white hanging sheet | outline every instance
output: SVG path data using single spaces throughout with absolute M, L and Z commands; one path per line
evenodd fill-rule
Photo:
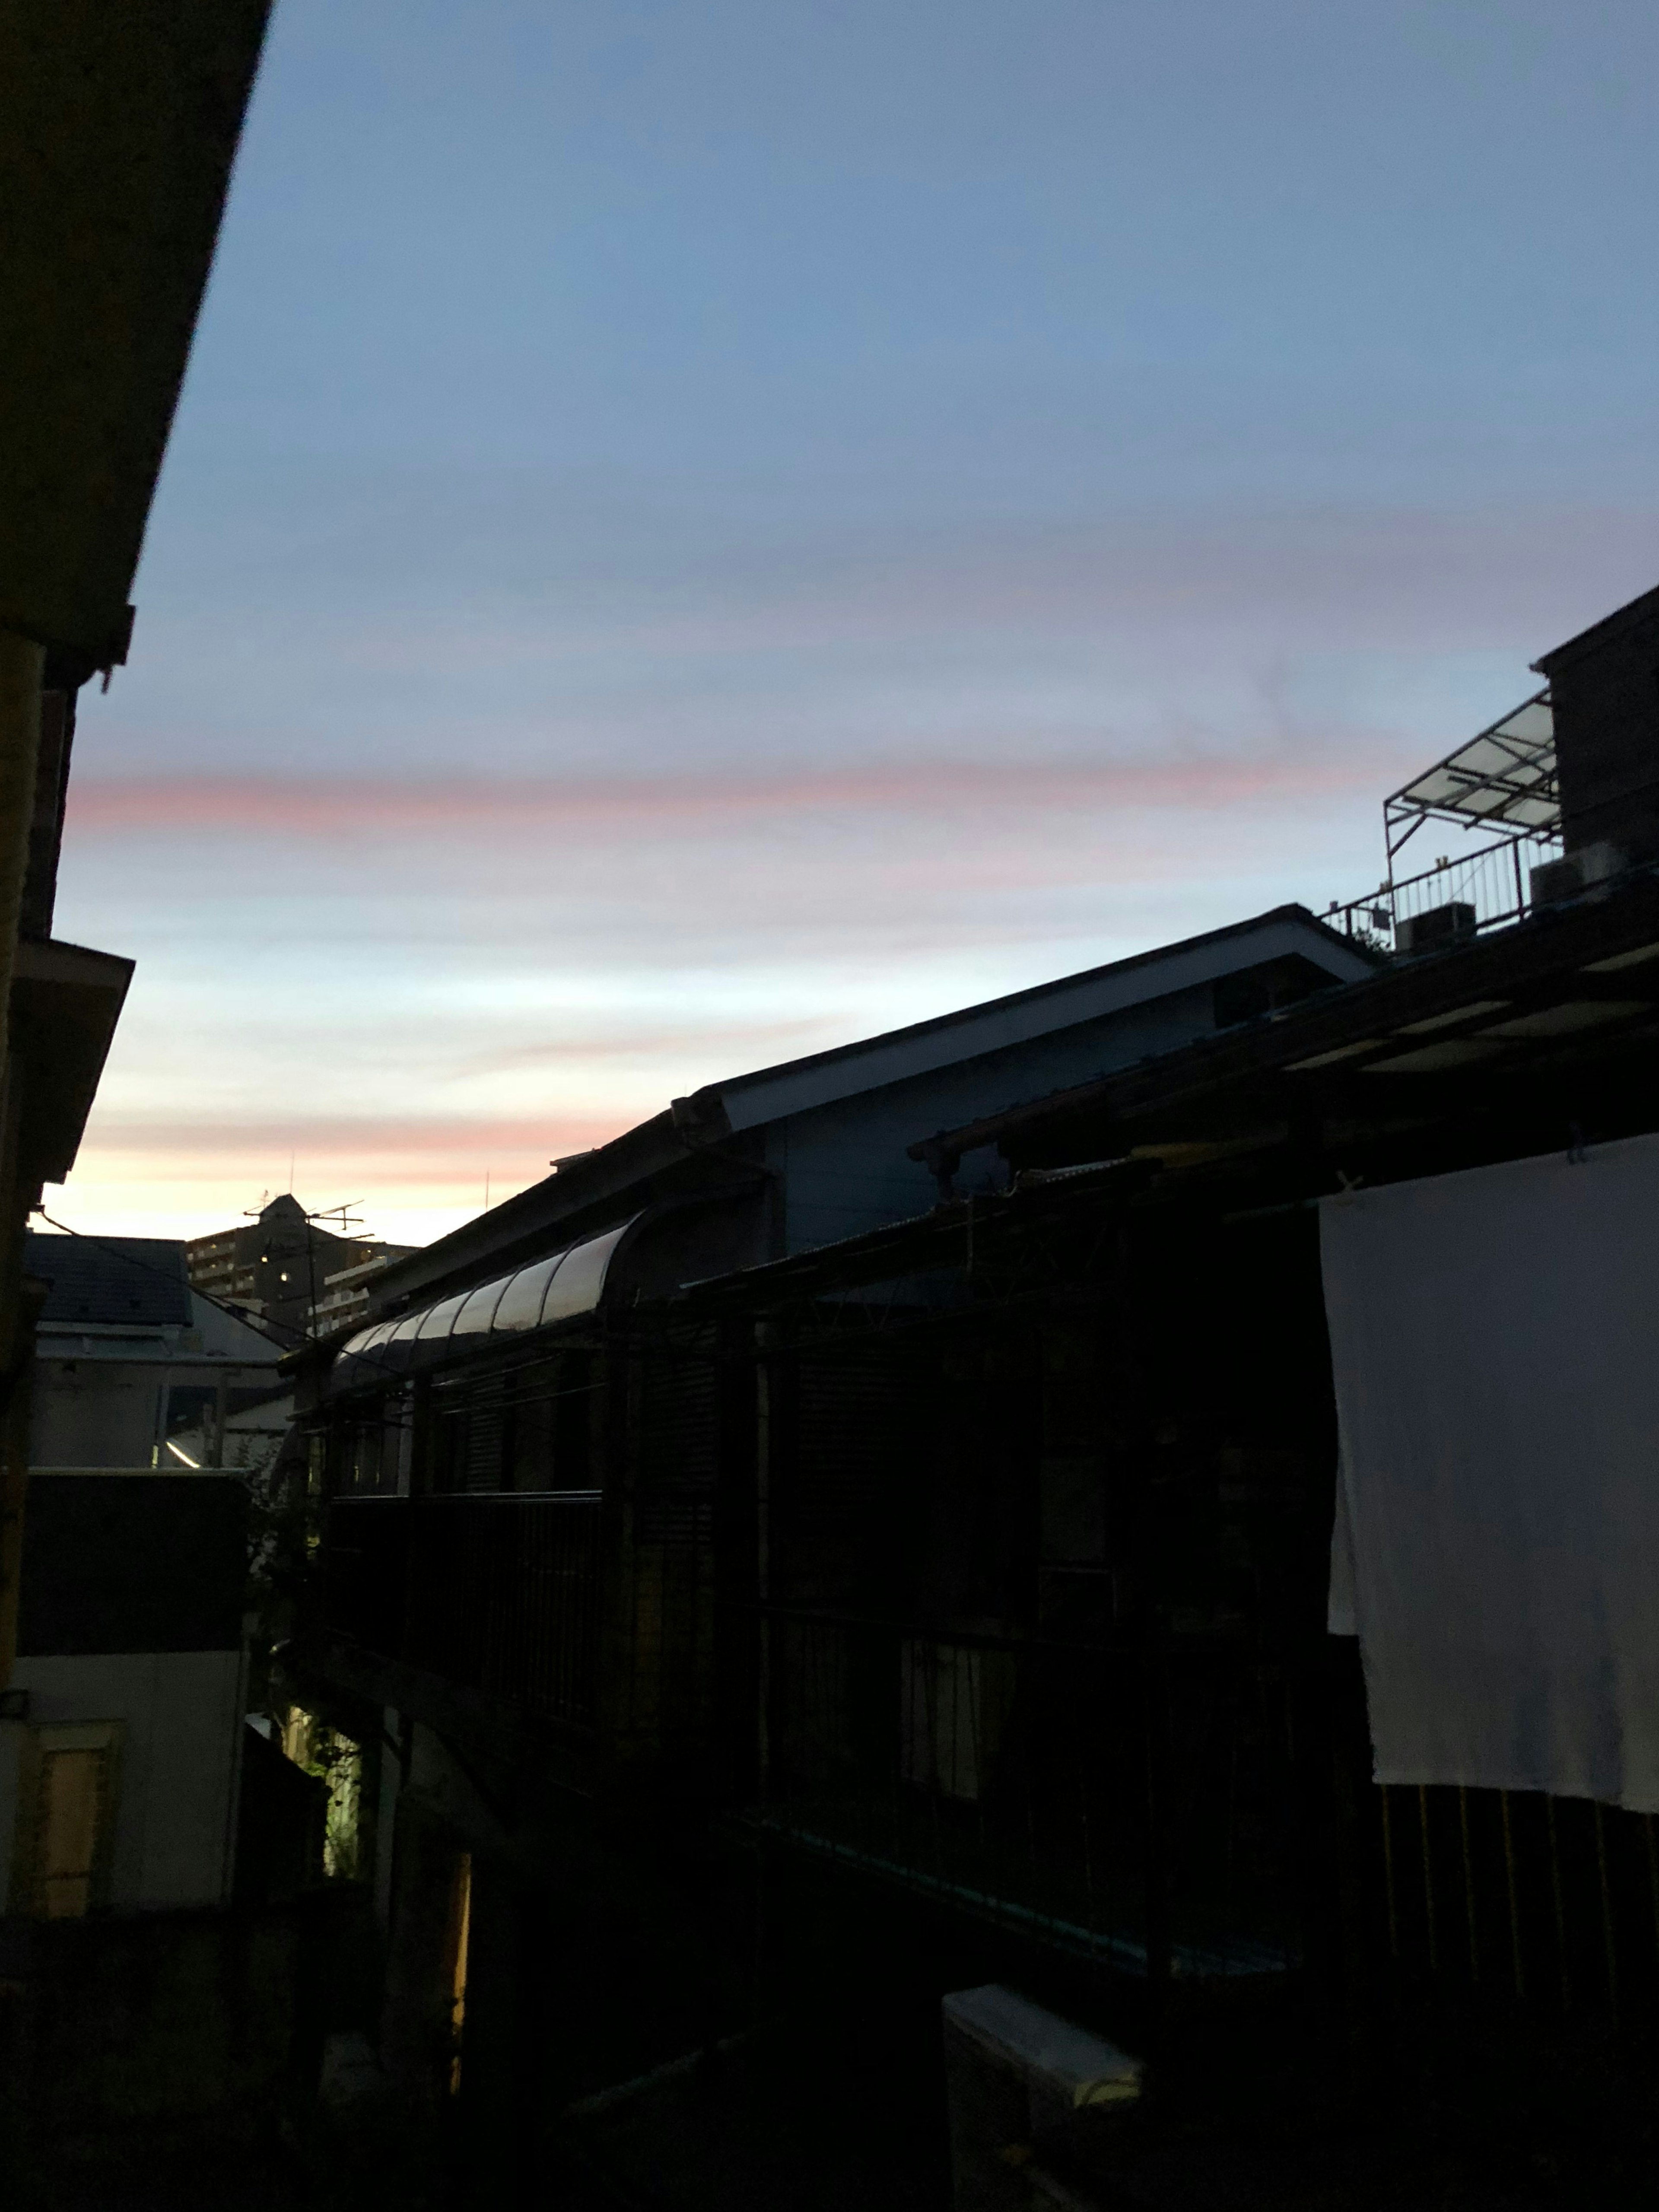
M 1329 1613 L 1332 1631 L 1359 1635 L 1377 1781 L 1541 1790 L 1659 1812 L 1659 1135 L 1597 1146 L 1576 1162 L 1559 1153 L 1324 1200 L 1320 1235 L 1341 1448 Z

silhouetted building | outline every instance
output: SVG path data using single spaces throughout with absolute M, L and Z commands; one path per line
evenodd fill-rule
M 1540 658 L 1535 666 L 1548 680 L 1553 708 L 1565 859 L 1577 866 L 1583 885 L 1605 878 L 1626 865 L 1659 858 L 1659 589 L 1650 591 Z
M 324 1290 L 316 1307 L 313 1334 L 326 1337 L 361 1323 L 367 1317 L 382 1273 L 396 1261 L 412 1255 L 419 1248 L 387 1244 L 376 1249 L 372 1256 L 324 1277 Z
M 265 1204 L 257 1218 L 189 1241 L 184 1249 L 191 1287 L 296 1335 L 313 1334 L 351 1320 L 368 1300 L 329 1297 L 331 1279 L 365 1267 L 382 1267 L 415 1249 L 337 1235 L 319 1226 L 292 1194 L 284 1194 Z
M 54 893 L 78 691 L 128 657 L 137 562 L 203 294 L 267 15 L 267 0 L 228 0 L 209 9 L 53 9 L 51 22 L 0 11 L 0 140 L 6 149 L 7 216 L 0 242 L 0 1004 L 7 1130 L 0 1157 L 0 2124 L 9 2202 L 22 2167 L 46 2201 L 67 2201 L 104 2149 L 124 2179 L 149 2160 L 146 2123 L 259 2124 L 286 2087 L 293 2023 L 293 1929 L 228 1914 L 241 1707 L 246 1487 L 228 1474 L 44 1473 L 28 1465 L 41 1283 L 25 1261 L 27 1218 L 71 1170 L 131 972 L 131 962 L 52 938 Z M 181 1279 L 167 1292 L 173 1320 L 151 1312 L 85 1322 L 107 1356 L 122 1326 L 190 1353 L 188 1291 Z M 154 1443 L 160 1402 L 139 1393 L 139 1437 Z
M 181 1242 L 29 1234 L 25 1251 L 26 1274 L 46 1291 L 38 1325 L 29 1449 L 31 1468 L 185 1468 L 244 1463 L 226 1448 L 234 1430 L 240 1447 L 249 1440 L 248 1415 L 265 1407 L 263 1425 L 275 1445 L 287 1423 L 289 1393 L 276 1372 L 283 1346 L 191 1287 Z
M 1273 916 L 1298 942 L 1250 945 L 1262 922 L 938 1024 L 709 1088 L 389 1273 L 376 1326 L 300 1355 L 301 1424 L 327 1493 L 315 1613 L 292 1650 L 296 1678 L 373 1764 L 388 1965 L 381 2051 L 399 2078 L 459 2093 L 478 2160 L 536 2176 L 547 2112 L 627 2202 L 939 2202 L 940 2001 L 947 1998 L 959 2206 L 1188 2201 L 1310 2202 L 1335 2173 L 1403 2202 L 1413 2161 L 1450 2155 L 1461 2177 L 1544 2157 L 1575 2037 L 1641 2036 L 1641 2070 L 1581 2073 L 1566 2101 L 1612 2169 L 1651 2137 L 1656 1779 L 1651 1247 L 1659 1233 L 1659 865 L 1614 818 L 1596 826 L 1624 865 L 1534 896 L 1520 854 L 1467 926 L 1401 930 L 1454 902 L 1378 892 L 1395 951 L 1336 960 L 1308 916 Z M 1540 698 L 1396 798 L 1424 820 L 1504 821 L 1559 842 L 1548 702 Z M 1079 987 L 1144 991 L 1084 1038 L 1036 1027 Z M 1387 2081 L 1387 2131 L 1319 2142 L 1310 2111 L 1351 2111 Z M 937 1102 L 979 1091 L 1010 1103 L 952 1121 Z M 1101 1072 L 1079 1083 L 1054 1071 L 1085 1042 Z M 1158 2094 L 1126 2129 L 1144 2055 Z

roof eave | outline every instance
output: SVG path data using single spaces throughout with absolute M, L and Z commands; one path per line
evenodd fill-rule
M 1572 904 L 1545 909 L 1522 923 L 1431 954 L 1392 963 L 1378 975 L 1307 1000 L 1234 1030 L 1220 1032 L 1108 1076 L 912 1147 L 912 1157 L 921 1158 L 931 1146 L 961 1153 L 996 1143 L 1007 1157 L 1036 1141 L 1039 1131 L 1060 1132 L 1066 1124 L 1097 1132 L 1102 1123 L 1137 1121 L 1286 1067 L 1299 1058 L 1339 1047 L 1376 1025 L 1381 1014 L 1397 1027 L 1389 1001 L 1422 999 L 1425 1010 L 1437 998 L 1480 997 L 1487 981 L 1540 956 L 1545 967 L 1553 953 L 1571 964 L 1659 928 L 1659 866 L 1642 871 L 1611 897 L 1595 895 Z
M 554 1175 L 550 1175 L 406 1258 L 389 1264 L 373 1281 L 370 1307 L 376 1317 L 389 1316 L 418 1297 L 438 1297 L 483 1280 L 511 1263 L 519 1247 L 539 1244 L 552 1231 L 593 1208 L 615 1203 L 647 1176 L 684 1161 L 689 1148 L 675 1133 L 672 1115 L 666 1110 L 628 1130 Z

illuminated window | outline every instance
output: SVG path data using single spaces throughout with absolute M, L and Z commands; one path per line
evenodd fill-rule
M 25 1737 L 10 1909 L 36 1918 L 79 1917 L 106 1900 L 115 1803 L 119 1723 L 34 1728 Z

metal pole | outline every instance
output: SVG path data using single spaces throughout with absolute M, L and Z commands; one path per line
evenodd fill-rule
M 1378 1784 L 1382 1833 L 1385 1888 L 1391 1960 L 1397 1965 L 1401 1955 L 1400 1949 L 1396 1889 L 1390 1809 L 1389 1784 Z
M 1566 1940 L 1565 1897 L 1558 1845 L 1555 1801 L 1553 1796 L 1546 1796 L 1549 1852 L 1558 1943 L 1562 2004 L 1565 2011 L 1571 2006 L 1570 1972 Z
M 1467 1788 L 1460 1785 L 1458 1794 L 1471 1981 L 1478 1984 L 1480 1978 L 1480 1960 Z
M 1607 1851 L 1604 1813 L 1601 1804 L 1597 1802 L 1593 1807 L 1610 2010 L 1616 2021 L 1618 2011 L 1618 1974 L 1614 1924 Z
M 1142 1662 L 1146 1791 L 1146 1808 L 1145 1931 L 1149 2005 L 1157 2032 L 1160 2034 L 1165 2023 L 1173 1962 L 1170 1856 L 1171 1843 L 1168 1820 L 1170 1719 L 1169 1684 L 1156 1615 L 1149 1625 L 1153 1632 Z
M 1514 1851 L 1509 1792 L 1502 1791 L 1500 1801 L 1510 1927 L 1514 1986 L 1516 1997 L 1523 1997 L 1525 1991 L 1516 1862 Z
M 771 1624 L 769 1612 L 771 1486 L 774 1413 L 774 1363 L 768 1356 L 775 1333 L 771 1323 L 757 1323 L 757 1349 L 761 1354 L 756 1367 L 756 1586 L 758 1606 L 757 1633 L 757 1747 L 758 1796 L 763 1804 L 769 1796 L 771 1755 Z

